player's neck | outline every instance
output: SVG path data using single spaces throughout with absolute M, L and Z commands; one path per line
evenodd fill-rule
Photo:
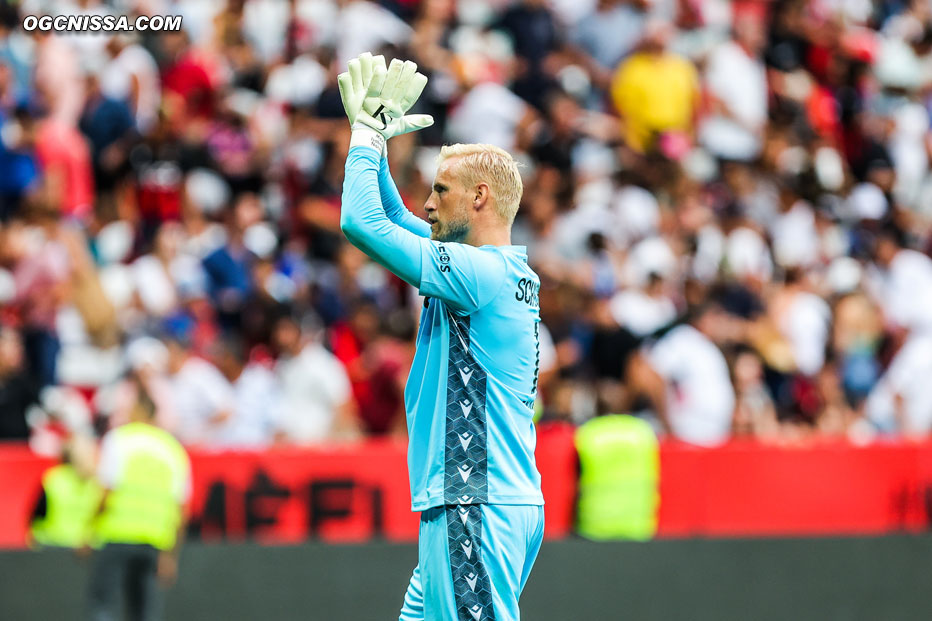
M 506 228 L 500 227 L 492 228 L 474 227 L 464 241 L 468 244 L 478 247 L 487 245 L 496 246 L 507 246 L 511 245 L 510 227 Z

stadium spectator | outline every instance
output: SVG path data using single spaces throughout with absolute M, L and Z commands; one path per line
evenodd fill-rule
M 629 375 L 632 387 L 650 399 L 654 413 L 665 431 L 686 442 L 706 446 L 715 446 L 726 441 L 730 432 L 735 398 L 726 360 L 711 338 L 717 337 L 725 321 L 721 308 L 707 307 L 697 310 L 691 322 L 677 326 L 661 338 L 630 367 Z
M 662 150 L 671 155 L 679 155 L 683 149 L 681 142 L 691 140 L 699 104 L 699 81 L 696 69 L 688 60 L 668 50 L 673 33 L 671 25 L 654 19 L 646 24 L 639 51 L 633 54 L 619 66 L 613 78 L 611 90 L 613 102 L 624 123 L 624 135 L 628 145 L 637 152 Z
M 221 338 L 214 355 L 214 363 L 232 386 L 235 405 L 231 417 L 218 429 L 211 433 L 210 446 L 246 449 L 264 448 L 272 444 L 281 423 L 283 412 L 282 399 L 275 376 L 263 362 L 251 361 L 245 345 L 240 338 L 229 336 Z
M 210 444 L 217 436 L 218 431 L 232 418 L 236 407 L 234 391 L 228 380 L 214 365 L 192 353 L 189 335 L 183 332 L 187 326 L 179 326 L 176 333 L 167 335 L 166 342 L 169 354 L 168 369 L 170 376 L 172 409 L 177 417 L 177 427 L 174 431 L 183 442 L 191 444 Z
M 293 318 L 285 317 L 279 320 L 273 334 L 274 345 L 280 354 L 275 371 L 280 382 L 284 401 L 284 409 L 281 424 L 281 440 L 299 444 L 317 443 L 355 437 L 359 431 L 349 377 L 341 362 L 321 343 L 322 327 L 314 316 L 308 315 L 300 323 Z

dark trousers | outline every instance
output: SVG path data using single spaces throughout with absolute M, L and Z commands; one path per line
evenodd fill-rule
M 109 543 L 96 553 L 93 562 L 89 593 L 89 617 L 91 621 L 116 621 L 123 618 L 124 601 L 129 620 L 136 621 L 155 621 L 162 618 L 162 608 L 161 595 L 157 581 L 157 573 L 159 550 L 147 545 Z

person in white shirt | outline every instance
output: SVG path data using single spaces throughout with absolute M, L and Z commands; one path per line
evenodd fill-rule
M 763 130 L 767 122 L 768 94 L 766 70 L 759 54 L 767 40 L 761 19 L 752 13 L 745 11 L 737 14 L 734 21 L 734 39 L 722 43 L 710 53 L 704 76 L 704 81 L 712 103 L 712 112 L 699 126 L 699 139 L 701 144 L 714 155 L 721 158 L 740 161 L 751 161 L 757 157 L 762 147 Z
M 932 259 L 917 251 L 906 248 L 906 242 L 903 232 L 893 226 L 886 226 L 879 234 L 874 253 L 876 264 L 879 268 L 879 272 L 875 271 L 869 286 L 874 297 L 884 312 L 884 318 L 889 327 L 904 330 L 927 333 L 932 331 Z
M 100 76 L 100 89 L 107 97 L 127 102 L 136 122 L 136 127 L 140 133 L 146 133 L 155 125 L 161 100 L 161 83 L 157 65 L 150 53 L 138 43 L 132 35 L 122 33 L 114 36 L 107 42 L 106 49 L 110 57 Z
M 212 433 L 209 444 L 214 447 L 245 449 L 258 449 L 271 445 L 276 438 L 283 413 L 282 397 L 278 380 L 270 368 L 260 362 L 251 362 L 246 346 L 240 338 L 226 335 L 214 346 L 214 362 L 232 386 L 235 400 L 232 416 Z
M 177 436 L 183 444 L 209 444 L 216 430 L 230 419 L 234 412 L 235 394 L 229 382 L 213 364 L 191 353 L 185 335 L 171 334 L 165 340 L 169 353 L 168 369 L 170 374 L 172 409 L 177 418 Z
M 341 361 L 325 348 L 320 341 L 320 331 L 316 318 L 306 318 L 300 325 L 293 317 L 280 319 L 274 330 L 274 344 L 281 354 L 275 368 L 275 373 L 281 385 L 284 403 L 280 428 L 286 441 L 302 444 L 316 443 L 334 439 L 348 439 L 358 437 L 359 430 L 349 377 Z
M 865 417 L 882 433 L 895 434 L 910 437 L 927 437 L 932 428 L 932 357 L 932 335 L 926 333 L 911 336 L 895 355 L 890 365 L 869 394 L 865 403 Z
M 726 360 L 722 353 L 709 337 L 721 315 L 721 311 L 711 306 L 696 310 L 690 323 L 682 324 L 669 331 L 650 347 L 632 359 L 627 372 L 627 383 L 632 392 L 649 398 L 662 427 L 677 439 L 700 446 L 714 446 L 724 443 L 729 438 L 735 401 L 735 395 Z

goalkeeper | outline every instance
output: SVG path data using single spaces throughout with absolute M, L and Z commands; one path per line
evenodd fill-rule
M 339 77 L 340 91 L 353 131 L 345 172 L 341 226 L 346 238 L 371 258 L 418 289 L 425 298 L 405 399 L 409 437 L 408 464 L 413 511 L 421 511 L 418 561 L 404 599 L 400 620 L 510 621 L 519 619 L 518 599 L 538 553 L 544 532 L 543 500 L 534 455 L 536 437 L 532 417 L 538 377 L 539 278 L 528 266 L 525 248 L 510 244 L 510 230 L 524 189 L 515 160 L 505 151 L 490 145 L 451 145 L 441 149 L 439 167 L 425 206 L 429 224 L 412 215 L 404 205 L 390 177 L 384 142 L 394 136 L 429 126 L 433 120 L 427 115 L 406 115 L 428 82 L 412 62 L 393 61 L 386 71 L 384 59 L 365 54 L 350 62 L 349 71 Z

